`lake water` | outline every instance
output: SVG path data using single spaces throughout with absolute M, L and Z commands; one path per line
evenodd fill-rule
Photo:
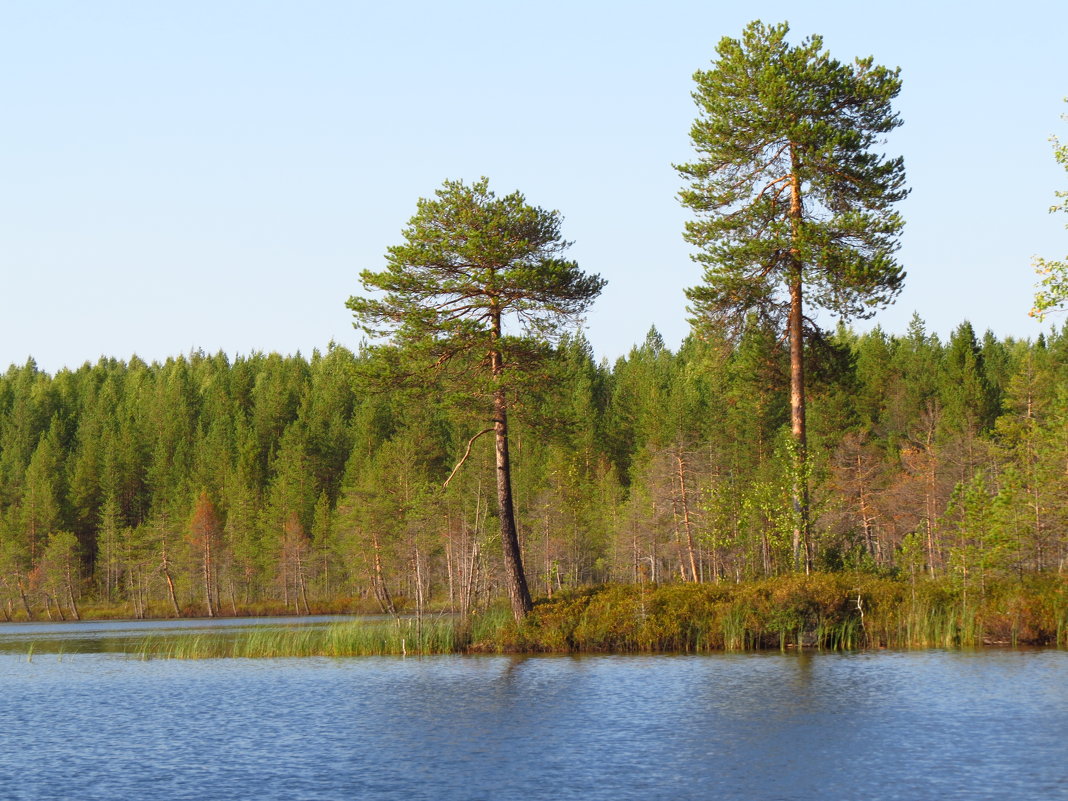
M 142 661 L 124 655 L 116 644 L 160 631 L 159 623 L 1 627 L 0 631 L 0 799 L 288 799 L 555 799 L 1029 799 L 1068 799 L 1068 652 L 1053 650 L 934 651 L 689 656 L 483 657 Z M 27 640 L 52 643 L 27 658 Z M 77 647 L 53 647 L 65 638 Z

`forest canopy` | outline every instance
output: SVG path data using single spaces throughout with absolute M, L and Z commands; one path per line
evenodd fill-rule
M 310 358 L 260 354 L 234 359 L 200 352 L 158 363 L 106 360 L 49 376 L 30 362 L 0 376 L 0 607 L 8 614 L 67 615 L 81 598 L 122 603 L 137 613 L 222 610 L 264 602 L 295 611 L 345 598 L 473 607 L 501 591 L 492 451 L 478 448 L 445 493 L 441 487 L 469 437 L 472 412 L 409 393 L 383 393 L 362 383 L 368 358 L 389 358 L 388 350 L 359 353 L 335 346 Z M 605 581 L 737 580 L 792 572 L 787 352 L 775 332 L 753 323 L 734 344 L 692 337 L 673 353 L 654 330 L 615 365 L 597 362 L 582 337 L 567 337 L 552 351 L 550 391 L 521 398 L 512 425 L 516 520 L 532 594 Z M 1032 342 L 978 335 L 965 322 L 944 342 L 915 320 L 904 335 L 841 329 L 810 351 L 810 450 L 814 562 L 818 569 L 858 568 L 899 575 L 936 575 L 967 583 L 1063 569 L 1068 552 L 1068 326 Z M 546 437 L 540 419 L 556 420 Z

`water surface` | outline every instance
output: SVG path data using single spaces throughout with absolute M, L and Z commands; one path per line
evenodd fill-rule
M 0 654 L 0 798 L 7 799 L 461 799 L 1033 799 L 1068 799 L 1068 652 L 1001 650 L 625 657 L 468 657 L 167 661 L 141 661 L 113 653 Z

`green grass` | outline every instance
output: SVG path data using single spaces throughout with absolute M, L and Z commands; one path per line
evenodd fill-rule
M 466 629 L 460 622 L 449 618 L 422 619 L 405 618 L 392 621 L 339 623 L 324 627 L 287 627 L 262 626 L 238 633 L 173 635 L 162 638 L 147 638 L 138 645 L 134 655 L 144 658 L 158 657 L 180 659 L 301 657 L 315 656 L 338 657 L 381 655 L 420 655 L 454 653 L 464 650 Z
M 266 626 L 228 633 L 180 634 L 142 640 L 133 653 L 136 657 L 178 659 L 450 654 L 459 653 L 525 653 L 732 652 L 765 649 L 951 648 L 990 645 L 1068 645 L 1068 580 L 1059 576 L 1041 576 L 989 585 L 981 595 L 973 588 L 967 594 L 949 578 L 911 582 L 859 572 L 785 576 L 736 584 L 611 585 L 574 591 L 539 601 L 523 623 L 516 623 L 505 605 L 466 619 L 447 616 L 339 623 L 324 627 Z

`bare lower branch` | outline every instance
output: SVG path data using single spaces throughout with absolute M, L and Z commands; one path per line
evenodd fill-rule
M 494 431 L 494 428 L 486 428 L 475 434 L 469 441 L 464 455 L 454 468 L 442 486 L 443 489 L 447 487 L 450 482 L 465 461 L 466 461 L 470 454 L 472 446 L 475 440 L 487 433 Z

